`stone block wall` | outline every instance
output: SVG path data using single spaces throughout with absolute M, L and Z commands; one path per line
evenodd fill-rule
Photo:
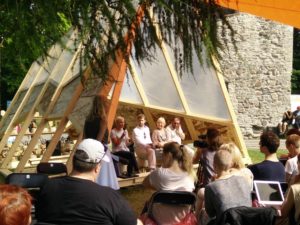
M 235 32 L 234 39 L 235 47 L 230 37 L 230 32 L 228 28 L 218 33 L 224 48 L 220 51 L 221 59 L 220 64 L 228 89 L 241 130 L 246 139 L 258 137 L 262 129 L 268 126 L 272 127 L 276 126 L 281 119 L 283 112 L 290 108 L 291 75 L 292 67 L 293 41 L 293 28 L 289 26 L 284 25 L 244 13 L 235 13 L 227 16 L 228 19 Z

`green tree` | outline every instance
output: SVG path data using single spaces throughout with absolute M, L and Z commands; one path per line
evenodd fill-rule
M 217 21 L 221 18 L 224 23 L 229 26 L 224 18 L 222 9 L 215 4 L 215 0 L 142 0 L 138 1 L 130 0 L 46 0 L 1 0 L 0 7 L 0 35 L 2 45 L 1 49 L 2 61 L 1 81 L 10 87 L 9 93 L 13 93 L 19 84 L 32 61 L 41 55 L 46 56 L 49 47 L 60 40 L 72 26 L 79 32 L 77 41 L 83 43 L 82 56 L 82 63 L 93 62 L 93 69 L 95 74 L 105 79 L 107 74 L 108 67 L 107 58 L 115 59 L 115 48 L 120 49 L 125 56 L 125 60 L 129 60 L 129 56 L 126 52 L 127 48 L 127 43 L 124 37 L 127 33 L 129 38 L 134 37 L 135 57 L 139 63 L 145 60 L 152 61 L 157 46 L 160 42 L 155 34 L 155 29 L 152 23 L 150 11 L 155 11 L 157 23 L 162 32 L 164 41 L 175 50 L 175 57 L 178 71 L 192 70 L 192 49 L 196 50 L 199 60 L 202 60 L 202 49 L 204 45 L 208 54 L 217 57 L 218 42 L 216 33 Z M 140 24 L 136 23 L 138 19 L 136 13 L 139 6 L 145 12 Z M 180 43 L 184 46 L 182 50 L 177 49 Z

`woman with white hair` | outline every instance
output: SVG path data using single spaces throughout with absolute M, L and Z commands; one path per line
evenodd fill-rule
M 154 130 L 152 134 L 152 138 L 153 146 L 155 147 L 156 159 L 159 161 L 163 160 L 162 159 L 162 149 L 164 145 L 170 141 L 170 138 L 168 133 L 165 128 L 166 122 L 164 118 L 165 117 L 159 117 L 156 123 L 157 129 Z

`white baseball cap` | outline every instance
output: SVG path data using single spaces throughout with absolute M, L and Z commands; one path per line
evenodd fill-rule
M 105 148 L 102 143 L 94 139 L 85 139 L 77 146 L 77 150 L 81 150 L 85 152 L 87 155 L 89 157 L 84 159 L 80 158 L 80 160 L 77 155 L 76 158 L 78 160 L 90 163 L 98 163 L 103 159 L 105 158 Z

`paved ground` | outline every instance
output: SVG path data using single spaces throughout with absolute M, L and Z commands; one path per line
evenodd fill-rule
M 259 139 L 254 139 L 250 140 L 245 140 L 245 142 L 247 149 L 259 149 Z M 285 143 L 285 139 L 280 139 L 280 145 L 279 149 L 286 149 Z

